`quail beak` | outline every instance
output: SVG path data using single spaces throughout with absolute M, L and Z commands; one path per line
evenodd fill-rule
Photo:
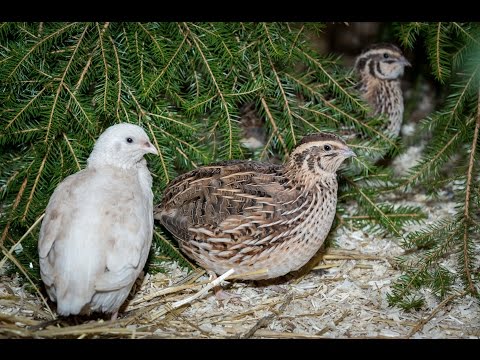
M 411 67 L 411 63 L 403 56 L 402 55 L 399 59 L 399 63 L 405 66 L 407 66 Z
M 143 145 L 144 148 L 147 153 L 151 153 L 155 155 L 158 155 L 158 152 L 156 148 L 148 141 L 146 141 Z
M 351 149 L 347 148 L 342 150 L 342 155 L 346 158 L 352 157 L 356 157 L 356 155 Z

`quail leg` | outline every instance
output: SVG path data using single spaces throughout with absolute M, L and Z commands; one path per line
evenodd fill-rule
M 116 311 L 116 312 L 112 314 L 111 319 L 110 319 L 112 322 L 116 320 L 118 316 L 118 311 Z

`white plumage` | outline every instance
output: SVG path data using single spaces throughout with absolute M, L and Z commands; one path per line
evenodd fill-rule
M 57 302 L 57 312 L 61 315 L 87 314 L 93 311 L 113 314 L 111 318 L 116 318 L 118 310 L 127 297 L 134 283 L 145 264 L 151 244 L 153 231 L 153 208 L 152 179 L 143 156 L 147 153 L 158 154 L 144 130 L 136 125 L 122 123 L 110 127 L 103 132 L 96 142 L 86 168 L 64 179 L 55 190 L 51 197 L 42 223 L 38 245 L 41 276 L 51 300 Z

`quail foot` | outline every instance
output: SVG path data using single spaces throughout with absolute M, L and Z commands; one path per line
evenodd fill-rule
M 143 155 L 148 153 L 157 154 L 157 151 L 142 128 L 131 124 L 123 123 L 109 127 L 100 135 L 88 159 L 86 168 L 64 179 L 57 187 L 50 198 L 41 227 L 38 245 L 41 277 L 51 300 L 56 302 L 58 314 L 64 316 L 97 312 L 112 314 L 112 321 L 116 318 L 120 307 L 127 297 L 134 283 L 144 266 L 150 249 L 153 231 L 153 208 L 152 179 Z

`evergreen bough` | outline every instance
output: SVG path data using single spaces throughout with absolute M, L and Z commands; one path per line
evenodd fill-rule
M 478 253 L 473 252 L 479 227 L 477 215 L 480 203 L 480 189 L 478 185 L 477 146 L 479 123 L 479 79 L 478 24 L 441 24 L 408 23 L 391 25 L 390 29 L 406 47 L 415 47 L 420 40 L 426 43 L 432 72 L 449 97 L 424 124 L 424 131 L 432 134 L 422 160 L 404 179 L 395 178 L 388 168 L 377 167 L 364 159 L 375 158 L 375 153 L 395 155 L 401 151 L 401 143 L 376 130 L 381 117 L 368 117 L 368 105 L 359 98 L 351 71 L 342 67 L 337 57 L 320 54 L 310 45 L 309 37 L 324 30 L 324 24 L 277 23 L 6 23 L 0 24 L 0 245 L 3 255 L 0 266 L 9 261 L 11 271 L 20 270 L 35 286 L 39 284 L 37 244 L 40 221 L 51 194 L 61 180 L 84 167 L 95 140 L 103 130 L 114 123 L 129 122 L 143 126 L 161 153 L 158 157 L 150 157 L 148 163 L 153 175 L 155 200 L 159 201 L 166 184 L 181 172 L 218 160 L 251 158 L 264 161 L 275 155 L 282 161 L 303 135 L 317 131 L 339 131 L 349 128 L 361 135 L 350 144 L 359 155 L 354 161 L 356 171 L 348 170 L 341 174 L 337 226 L 345 225 L 344 217 L 378 232 L 387 232 L 399 238 L 406 249 L 417 249 L 414 259 L 400 258 L 399 265 L 405 267 L 404 274 L 394 285 L 389 301 L 407 309 L 423 305 L 417 290 L 425 286 L 433 288 L 440 297 L 448 294 L 455 275 L 438 265 L 448 250 L 457 252 L 459 272 L 467 290 L 473 293 L 478 285 Z M 433 193 L 452 180 L 457 186 L 458 212 L 456 218 L 405 236 L 403 225 L 421 220 L 423 215 L 418 207 L 396 205 L 379 199 L 381 194 L 423 186 Z M 240 106 L 246 103 L 254 103 L 259 116 L 265 120 L 267 139 L 264 149 L 252 151 L 241 145 Z M 185 266 L 194 267 L 179 251 L 171 237 L 155 225 L 153 248 L 149 271 L 161 270 L 161 261 L 173 258 Z M 460 155 L 456 170 L 441 174 L 440 169 L 456 155 Z M 346 214 L 349 200 L 358 203 L 354 214 Z

